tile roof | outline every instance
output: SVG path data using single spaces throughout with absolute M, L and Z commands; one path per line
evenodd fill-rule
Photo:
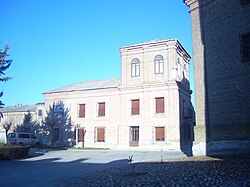
M 95 80 L 83 82 L 79 82 L 68 85 L 62 87 L 47 91 L 43 94 L 55 93 L 66 92 L 78 91 L 87 90 L 102 89 L 113 88 L 117 88 L 120 84 L 120 78 L 109 78 L 111 79 Z
M 7 107 L 0 108 L 0 112 L 4 113 L 11 112 L 28 112 L 28 111 L 32 112 L 37 110 L 38 105 L 17 105 L 13 106 L 5 106 Z

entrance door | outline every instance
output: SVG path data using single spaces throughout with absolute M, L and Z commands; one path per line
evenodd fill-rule
M 130 133 L 129 131 L 130 137 L 129 137 L 130 139 L 129 146 L 133 147 L 137 147 L 139 144 L 139 126 L 130 126 Z

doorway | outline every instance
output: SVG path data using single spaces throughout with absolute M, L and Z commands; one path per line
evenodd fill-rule
M 139 145 L 139 126 L 130 126 L 129 129 L 130 127 L 129 132 L 129 146 L 132 147 L 138 147 Z

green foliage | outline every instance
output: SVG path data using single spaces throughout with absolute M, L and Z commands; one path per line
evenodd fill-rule
M 37 123 L 38 122 L 32 119 L 32 114 L 28 111 L 27 115 L 26 113 L 23 120 L 23 123 L 20 125 L 16 126 L 15 131 L 18 132 L 28 132 L 33 133 L 38 130 L 39 130 L 39 124 Z
M 1 77 L 6 74 L 3 72 L 8 69 L 10 66 L 12 62 L 12 60 L 6 60 L 7 55 L 8 56 L 7 52 L 9 48 L 7 44 L 6 43 L 4 50 L 0 50 L 0 80 L 1 82 L 5 82 L 9 80 L 10 79 L 12 78 L 10 77 Z M 1 100 L 0 103 L 0 107 L 4 105 Z M 0 97 L 2 97 L 3 93 L 4 92 L 0 92 Z

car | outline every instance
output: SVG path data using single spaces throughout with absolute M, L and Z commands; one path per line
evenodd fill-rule
M 11 144 L 27 145 L 34 146 L 38 145 L 40 144 L 39 140 L 35 135 L 31 133 L 19 132 L 15 132 L 13 133 L 9 133 L 7 138 L 7 142 Z

